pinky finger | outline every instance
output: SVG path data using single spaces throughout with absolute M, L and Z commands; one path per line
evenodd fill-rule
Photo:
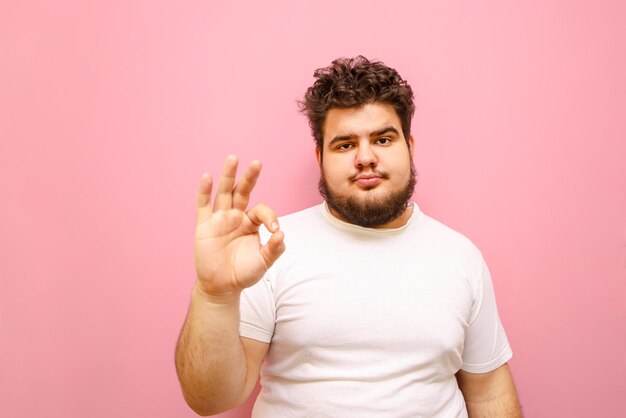
M 212 190 L 212 178 L 209 173 L 205 173 L 201 176 L 200 183 L 198 193 L 198 207 L 207 206 L 205 205 L 209 204 Z
M 203 215 L 209 216 L 211 212 L 210 200 L 212 191 L 212 176 L 208 173 L 204 173 L 201 177 L 198 192 L 197 206 L 199 219 Z

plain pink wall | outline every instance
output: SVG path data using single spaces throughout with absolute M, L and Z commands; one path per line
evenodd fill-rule
M 0 3 L 0 417 L 192 417 L 179 392 L 173 364 L 173 350 L 194 279 L 192 254 L 196 184 L 202 171 L 218 172 L 227 153 L 237 153 L 245 163 L 259 157 L 266 166 L 253 200 L 269 203 L 281 215 L 319 202 L 313 144 L 305 119 L 297 113 L 296 101 L 312 81 L 312 71 L 339 56 L 363 55 L 380 59 L 399 70 L 416 91 L 417 113 L 413 124 L 419 180 L 416 198 L 425 212 L 466 234 L 481 247 L 492 271 L 502 317 L 515 353 L 511 365 L 527 417 L 625 417 L 626 359 L 626 4 L 622 1 L 427 1 L 413 2 L 337 1 L 225 2 L 193 1 L 29 1 Z M 250 404 L 222 417 L 247 417 Z

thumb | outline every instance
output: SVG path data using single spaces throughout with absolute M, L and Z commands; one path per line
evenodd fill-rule
M 261 247 L 261 254 L 265 262 L 267 268 L 271 267 L 271 265 L 281 256 L 285 249 L 284 238 L 284 233 L 279 230 L 271 235 L 271 236 L 267 243 Z

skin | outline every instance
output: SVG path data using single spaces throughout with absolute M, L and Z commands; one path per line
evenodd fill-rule
M 413 136 L 409 138 L 408 144 L 403 135 L 399 118 L 391 105 L 380 103 L 371 103 L 358 108 L 335 108 L 328 111 L 324 126 L 324 145 L 323 160 L 319 148 L 316 149 L 316 157 L 329 188 L 339 195 L 356 197 L 363 205 L 369 201 L 382 198 L 394 190 L 401 188 L 408 182 L 410 175 L 410 162 L 413 157 Z M 400 216 L 377 228 L 396 228 L 406 224 L 412 213 L 411 205 Z M 331 212 L 340 219 L 344 220 L 341 215 L 331 208 Z M 378 173 L 384 173 L 384 177 L 376 177 Z
M 200 415 L 213 415 L 238 406 L 248 398 L 255 385 L 268 345 L 238 336 L 240 291 L 257 282 L 284 251 L 284 237 L 275 214 L 268 206 L 260 204 L 248 209 L 249 198 L 261 171 L 261 163 L 256 161 L 252 163 L 236 185 L 237 157 L 229 156 L 226 161 L 223 172 L 218 183 L 214 203 L 211 205 L 212 179 L 206 172 L 201 178 L 198 196 L 197 220 L 195 238 L 195 264 L 197 276 L 187 317 L 178 340 L 175 355 L 176 370 L 184 397 L 191 408 Z M 266 245 L 261 245 L 258 230 L 262 223 L 272 234 Z
M 324 142 L 323 159 L 320 150 L 316 150 L 317 161 L 329 187 L 337 194 L 345 196 L 355 196 L 365 204 L 368 200 L 382 197 L 406 184 L 410 175 L 410 161 L 413 157 L 414 141 L 412 136 L 406 141 L 402 133 L 401 122 L 392 106 L 384 103 L 372 103 L 359 108 L 332 109 L 328 112 L 324 127 Z M 512 377 L 508 365 L 504 365 L 488 373 L 477 374 L 460 370 L 456 375 L 458 385 L 465 399 L 470 418 L 485 417 L 521 417 L 522 415 Z M 378 228 L 396 228 L 406 224 L 411 215 L 411 205 L 401 216 Z M 357 179 L 376 172 L 388 173 L 386 177 L 362 182 Z M 341 219 L 341 215 L 331 209 L 332 214 Z M 390 126 L 393 130 L 384 130 Z
M 211 199 L 213 186 L 210 175 L 204 173 L 200 181 L 195 240 L 195 263 L 197 276 L 187 317 L 178 340 L 175 355 L 176 369 L 184 397 L 191 408 L 200 415 L 213 415 L 236 407 L 246 401 L 256 384 L 269 344 L 239 336 L 239 305 L 241 291 L 259 281 L 267 270 L 285 250 L 284 237 L 275 214 L 270 207 L 261 204 L 248 209 L 249 198 L 261 171 L 261 162 L 253 161 L 236 184 L 237 158 L 229 155 L 218 183 L 213 205 Z M 410 162 L 413 156 L 413 138 L 405 140 L 398 117 L 390 104 L 372 103 L 359 108 L 329 110 L 324 127 L 324 149 L 322 162 L 320 150 L 316 150 L 317 160 L 330 188 L 339 195 L 354 196 L 362 203 L 385 197 L 392 191 L 406 184 L 410 175 Z M 510 372 L 506 364 L 491 372 L 480 374 L 458 371 L 456 379 L 465 399 L 470 417 L 522 417 Z M 378 228 L 397 228 L 407 223 L 412 211 L 410 204 L 401 215 Z M 272 234 L 266 245 L 261 245 L 258 232 L 260 225 L 264 225 Z
M 488 418 L 492 417 L 511 418 L 522 418 L 522 412 L 508 364 L 505 364 L 490 372 L 481 374 L 467 372 L 460 370 L 456 375 L 457 382 L 465 400 L 469 418 Z

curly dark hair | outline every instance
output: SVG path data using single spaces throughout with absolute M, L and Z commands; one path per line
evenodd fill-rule
M 353 58 L 339 58 L 334 60 L 330 66 L 315 70 L 314 75 L 316 80 L 312 86 L 308 88 L 303 100 L 298 103 L 301 112 L 307 116 L 311 130 L 317 145 L 321 152 L 323 148 L 323 127 L 327 113 L 331 108 L 345 108 L 360 107 L 366 104 L 377 102 L 388 103 L 394 108 L 401 122 L 403 134 L 408 144 L 410 133 L 410 125 L 415 109 L 413 101 L 413 91 L 407 82 L 401 78 L 397 71 L 376 60 L 371 61 L 360 55 Z

